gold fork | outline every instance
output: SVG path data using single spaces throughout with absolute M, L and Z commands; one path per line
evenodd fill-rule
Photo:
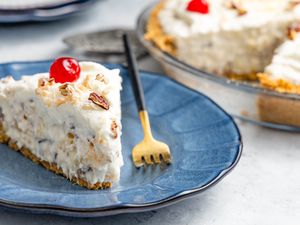
M 146 109 L 143 89 L 138 71 L 137 66 L 136 60 L 133 54 L 131 46 L 127 35 L 124 33 L 123 38 L 124 45 L 128 66 L 129 71 L 131 78 L 132 86 L 136 101 L 139 113 L 140 119 L 144 133 L 144 139 L 132 149 L 132 158 L 134 163 L 136 167 L 140 167 L 145 164 L 151 164 L 155 163 L 159 164 L 163 161 L 168 164 L 171 163 L 171 154 L 168 145 L 162 142 L 155 140 L 152 135 L 150 123 L 148 114 Z

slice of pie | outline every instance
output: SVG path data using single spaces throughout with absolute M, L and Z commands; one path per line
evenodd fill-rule
M 174 56 L 180 60 L 194 67 L 205 71 L 238 79 L 257 79 L 256 74 L 263 71 L 264 67 L 270 63 L 275 49 L 286 39 L 286 30 L 289 25 L 300 18 L 300 6 L 299 1 L 278 0 L 181 0 L 165 0 L 159 2 L 154 8 L 149 18 L 146 31 L 145 38 L 153 42 L 162 50 Z
M 60 58 L 53 63 L 50 69 L 50 73 L 43 73 L 30 76 L 24 76 L 18 81 L 9 76 L 0 80 L 0 100 L 1 112 L 0 141 L 7 144 L 12 148 L 20 152 L 28 158 L 54 172 L 62 175 L 75 183 L 90 189 L 110 188 L 113 182 L 118 182 L 120 175 L 120 168 L 123 164 L 121 149 L 121 125 L 120 120 L 121 116 L 120 101 L 121 79 L 118 69 L 110 70 L 99 64 L 91 62 L 78 62 L 71 58 Z

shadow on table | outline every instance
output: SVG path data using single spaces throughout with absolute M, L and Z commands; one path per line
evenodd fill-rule
M 59 216 L 38 214 L 22 213 L 18 212 L 18 211 L 5 208 L 0 208 L 0 221 L 4 224 L 8 225 L 13 224 L 31 225 L 42 224 L 60 224 L 65 225 L 70 224 L 75 225 L 80 224 L 89 225 L 98 224 L 115 225 L 126 224 L 130 225 L 141 224 L 158 224 L 162 225 L 166 224 L 184 224 L 197 216 L 198 218 L 201 217 L 201 213 L 205 212 L 207 210 L 212 210 L 210 206 L 209 195 L 213 195 L 213 192 L 209 191 L 192 198 L 188 199 L 171 206 L 156 210 L 147 212 L 131 214 L 123 214 L 119 215 L 96 218 L 72 218 Z

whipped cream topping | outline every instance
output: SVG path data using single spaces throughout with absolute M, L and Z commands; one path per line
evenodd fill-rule
M 231 1 L 226 0 L 208 0 L 210 7 L 210 12 L 207 14 L 203 14 L 187 11 L 186 8 L 189 1 L 187 0 L 167 0 L 164 8 L 160 13 L 159 17 L 163 30 L 168 34 L 181 37 L 186 37 L 194 34 L 203 33 L 207 33 L 232 30 L 240 30 L 246 27 L 260 27 L 270 22 L 275 23 L 277 21 L 290 20 L 294 18 L 300 18 L 300 4 L 290 8 L 290 1 L 286 0 L 248 0 L 232 1 L 238 3 L 246 12 L 246 14 L 239 16 L 236 10 L 230 8 L 227 4 Z
M 2 121 L 7 135 L 17 142 L 18 147 L 27 147 L 39 158 L 58 165 L 68 177 L 79 177 L 92 184 L 105 181 L 118 181 L 120 174 L 120 168 L 123 164 L 120 139 L 121 133 L 121 119 L 120 101 L 121 79 L 118 69 L 110 70 L 99 64 L 90 62 L 80 62 L 81 72 L 80 77 L 77 81 L 67 84 L 67 93 L 61 90 L 62 84 L 50 81 L 48 72 L 30 76 L 23 76 L 21 80 L 16 81 L 10 77 L 3 78 L 0 83 L 0 105 L 4 116 Z M 91 93 L 95 93 L 105 98 L 109 105 L 109 110 L 104 109 L 97 105 L 88 98 Z
M 277 50 L 276 48 L 275 54 L 270 65 L 265 68 L 265 73 L 270 75 L 272 78 L 277 79 L 281 79 L 288 80 L 296 84 L 300 84 L 300 51 L 297 50 L 300 49 L 300 34 L 298 33 L 297 32 L 293 40 L 288 40 L 281 45 Z

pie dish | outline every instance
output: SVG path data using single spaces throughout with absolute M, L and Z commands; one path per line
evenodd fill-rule
M 145 90 L 145 96 L 152 124 L 155 137 L 167 143 L 172 151 L 173 163 L 169 166 L 136 169 L 131 162 L 131 149 L 142 137 L 142 132 L 131 87 L 127 69 L 121 65 L 111 64 L 103 64 L 110 69 L 119 69 L 122 79 L 123 92 L 121 92 L 122 112 L 122 153 L 124 161 L 124 165 L 121 170 L 120 181 L 109 189 L 96 191 L 87 189 L 71 183 L 64 178 L 46 170 L 28 160 L 18 153 L 10 150 L 6 145 L 0 145 L 0 205 L 12 208 L 25 210 L 30 212 L 49 213 L 69 216 L 86 217 L 111 215 L 121 213 L 138 212 L 156 209 L 173 203 L 208 189 L 219 181 L 234 168 L 240 157 L 242 149 L 242 140 L 238 129 L 231 117 L 207 97 L 184 86 L 164 76 L 141 71 L 142 84 Z M 52 61 L 42 61 L 40 62 L 17 62 L 5 64 L 0 64 L 0 78 L 10 73 L 16 80 L 25 74 L 34 74 L 48 71 Z M 185 107 L 182 107 L 182 102 L 185 102 Z
M 179 59 L 175 52 L 165 50 L 158 46 L 149 35 L 149 22 L 157 10 L 161 3 L 157 3 L 151 5 L 142 12 L 137 23 L 137 34 L 142 44 L 150 51 L 151 55 L 160 62 L 167 75 L 192 88 L 203 92 L 212 98 L 230 113 L 235 116 L 261 125 L 275 128 L 299 131 L 299 123 L 297 122 L 300 118 L 296 112 L 291 120 L 291 113 L 298 111 L 298 102 L 300 97 L 297 93 L 288 91 L 279 91 L 274 88 L 270 88 L 263 84 L 263 80 L 265 69 L 272 63 L 273 57 L 275 57 L 281 46 L 290 41 L 290 31 L 294 34 L 299 32 L 297 24 L 291 23 L 282 34 L 282 40 L 275 45 L 269 58 L 260 69 L 259 73 L 252 74 L 239 74 L 238 78 L 236 73 L 219 73 L 212 70 L 208 71 L 200 68 L 194 65 L 187 60 Z M 163 43 L 172 43 L 168 46 L 174 47 L 173 36 L 169 36 Z M 276 100 L 276 104 L 266 105 L 268 99 Z M 228 51 L 225 59 L 231 55 L 233 50 Z M 294 8 L 296 14 L 298 13 L 299 5 Z M 272 120 L 272 107 L 274 110 L 274 117 Z M 219 62 L 216 60 L 214 65 L 218 66 Z M 286 104 L 280 106 L 279 102 L 283 102 Z M 218 49 L 222 52 L 222 47 Z M 271 1 L 266 1 L 271 4 Z M 264 52 L 264 49 L 259 50 Z

